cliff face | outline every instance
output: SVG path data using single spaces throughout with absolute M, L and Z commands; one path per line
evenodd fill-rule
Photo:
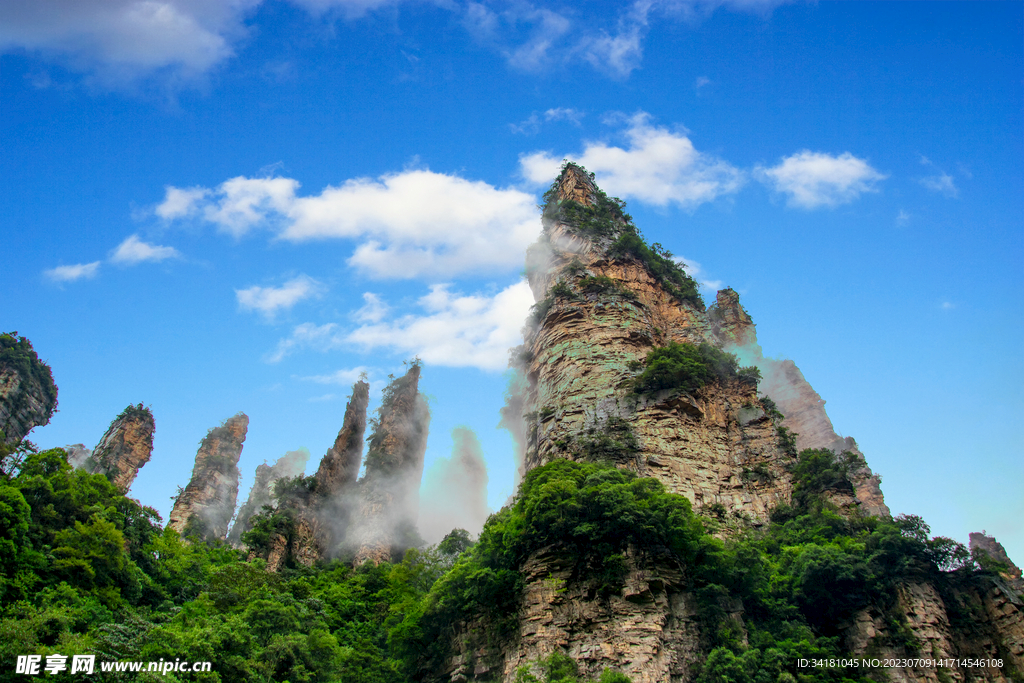
M 225 538 L 228 524 L 234 512 L 237 497 L 239 472 L 237 465 L 246 435 L 249 419 L 243 412 L 225 420 L 221 426 L 211 429 L 199 446 L 190 482 L 178 497 L 169 516 L 168 526 L 180 533 L 184 533 L 187 527 L 194 528 L 204 537 Z
M 1007 683 L 1012 680 L 1006 673 L 1012 669 L 1019 671 L 1024 663 L 1024 605 L 1019 594 L 996 581 L 984 580 L 941 591 L 932 583 L 925 581 L 906 583 L 898 587 L 896 604 L 885 612 L 876 607 L 861 610 L 844 630 L 844 641 L 852 656 L 903 661 L 907 665 L 888 668 L 886 672 L 893 683 L 956 681 L 987 681 Z M 1003 660 L 1004 667 L 981 667 L 961 666 L 956 660 Z M 916 666 L 921 658 L 948 660 L 949 666 Z
M 639 561 L 634 554 L 628 555 L 623 592 L 595 601 L 593 586 L 579 580 L 567 559 L 557 553 L 539 551 L 520 568 L 526 582 L 520 612 L 520 634 L 513 644 L 501 649 L 482 622 L 462 626 L 455 636 L 460 654 L 450 660 L 444 680 L 491 680 L 514 681 L 521 666 L 528 669 L 557 650 L 571 656 L 580 668 L 581 680 L 596 680 L 607 667 L 623 672 L 635 683 L 654 683 L 689 680 L 700 657 L 701 632 L 694 597 L 685 590 L 684 569 L 667 554 Z
M 93 451 L 81 464 L 87 472 L 104 474 L 123 493 L 127 493 L 142 466 L 148 462 L 152 453 L 155 422 L 151 411 L 141 404 L 130 405 L 114 420 Z M 69 454 L 69 461 L 73 464 L 81 458 L 82 453 L 76 450 L 74 454 Z
M 424 397 L 417 392 L 421 366 L 414 363 L 405 376 L 393 382 L 386 391 L 369 445 L 366 461 L 366 475 L 360 483 L 358 508 L 349 530 L 349 537 L 356 540 L 355 564 L 359 565 L 368 560 L 376 564 L 392 560 L 392 548 L 406 544 L 405 538 L 414 533 L 418 512 L 418 490 L 422 476 L 429 421 L 429 411 Z
M 227 538 L 228 542 L 237 547 L 241 542 L 241 535 L 250 529 L 250 518 L 261 512 L 264 506 L 273 505 L 277 502 L 274 493 L 274 485 L 279 480 L 293 478 L 302 474 L 309 456 L 308 450 L 301 449 L 286 453 L 272 465 L 262 464 L 257 467 L 254 482 L 245 503 L 240 507 Z
M 585 231 L 549 208 L 542 238 L 528 253 L 527 273 L 538 305 L 537 316 L 518 355 L 525 386 L 511 399 L 522 405 L 525 471 L 556 458 L 584 459 L 603 434 L 611 434 L 621 447 L 611 449 L 618 464 L 662 481 L 670 490 L 687 496 L 697 507 L 720 503 L 728 511 L 763 520 L 778 501 L 789 499 L 789 475 L 785 467 L 794 459 L 781 445 L 775 425 L 759 404 L 755 384 L 738 381 L 711 383 L 695 393 L 664 392 L 641 396 L 631 393 L 631 382 L 649 352 L 672 342 L 697 344 L 715 341 L 707 316 L 697 296 L 679 296 L 680 282 L 667 282 L 639 255 L 616 247 L 632 229 L 623 218 L 608 220 L 602 230 Z M 563 204 L 572 199 L 598 212 L 605 210 L 590 177 L 569 165 L 559 180 L 554 200 Z
M 322 459 L 316 474 L 318 494 L 325 497 L 331 496 L 356 482 L 361 464 L 363 448 L 363 441 L 366 425 L 366 414 L 369 396 L 369 383 L 360 380 L 353 386 L 352 395 L 346 407 L 343 423 L 335 442 Z
M 736 354 L 742 363 L 756 366 L 762 374 L 760 391 L 772 399 L 785 417 L 781 425 L 796 435 L 796 447 L 798 451 L 810 448 L 825 448 L 837 452 L 850 451 L 860 456 L 863 465 L 851 474 L 861 510 L 870 515 L 888 517 L 890 512 L 884 501 L 880 485 L 881 479 L 871 471 L 852 437 L 842 437 L 837 434 L 824 408 L 825 402 L 806 380 L 800 370 L 792 360 L 783 360 L 765 357 L 757 341 L 756 328 L 751 318 L 740 304 L 739 295 L 730 288 L 718 292 L 716 302 L 707 310 L 712 333 L 725 350 Z
M 14 333 L 0 333 L 0 429 L 4 444 L 11 445 L 19 443 L 34 427 L 47 425 L 57 406 L 57 390 L 49 367 L 39 359 L 30 342 Z
M 969 536 L 969 546 L 972 553 L 981 553 L 1002 566 L 999 570 L 1000 576 L 1012 587 L 1019 592 L 1024 592 L 1024 573 L 1009 557 L 1004 548 L 995 538 L 984 533 L 973 532 Z

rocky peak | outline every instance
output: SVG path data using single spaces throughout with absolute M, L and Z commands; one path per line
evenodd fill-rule
M 773 401 L 784 418 L 780 424 L 794 436 L 796 450 L 824 448 L 839 453 L 848 451 L 857 455 L 862 464 L 851 471 L 849 475 L 854 486 L 856 500 L 851 502 L 867 514 L 886 517 L 890 515 L 880 487 L 881 478 L 872 472 L 853 438 L 838 435 L 825 410 L 825 400 L 816 392 L 793 360 L 765 357 L 758 342 L 755 323 L 740 303 L 739 294 L 730 288 L 718 292 L 715 303 L 708 310 L 711 336 L 725 350 L 737 355 L 741 364 L 757 366 L 762 376 L 758 391 Z
M 1020 592 L 1024 592 L 1024 577 L 1022 577 L 1022 570 L 1012 562 L 1004 548 L 995 538 L 984 533 L 972 532 L 969 536 L 969 546 L 972 552 L 980 552 L 1005 567 L 999 573 L 1014 589 Z
M 366 461 L 366 475 L 360 482 L 358 511 L 348 535 L 358 541 L 354 562 L 357 566 L 368 560 L 376 564 L 392 560 L 392 550 L 408 544 L 418 516 L 418 491 L 422 476 L 430 414 L 425 399 L 417 390 L 421 366 L 414 362 L 404 377 L 394 379 L 386 389 L 370 439 Z
M 739 294 L 730 288 L 717 291 L 716 302 L 708 309 L 708 316 L 712 332 L 724 345 L 743 346 L 756 343 L 756 333 L 754 324 L 751 318 L 744 308 L 740 305 Z
M 130 405 L 116 417 L 91 454 L 81 466 L 88 472 L 104 474 L 123 493 L 127 493 L 142 466 L 149 461 L 152 453 L 155 423 L 151 410 L 140 403 L 136 405 Z
M 219 426 L 210 430 L 200 444 L 190 482 L 177 498 L 169 517 L 168 526 L 180 533 L 193 530 L 203 538 L 224 538 L 236 504 L 239 474 L 237 465 L 246 436 L 249 419 L 244 413 L 238 413 Z
M 316 490 L 319 496 L 330 496 L 347 486 L 356 482 L 361 464 L 369 393 L 369 384 L 364 381 L 357 381 L 353 387 L 352 396 L 347 405 L 342 425 L 334 444 L 322 459 L 316 474 L 317 485 Z
M 29 340 L 14 332 L 0 334 L 0 438 L 5 445 L 15 445 L 22 441 L 34 427 L 48 424 L 57 407 L 57 390 L 49 366 L 39 359 Z
M 572 201 L 585 206 L 597 206 L 599 192 L 592 175 L 576 164 L 572 163 L 566 163 L 554 186 L 557 201 Z

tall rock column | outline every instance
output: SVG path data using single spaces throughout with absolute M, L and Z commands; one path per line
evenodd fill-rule
M 359 565 L 368 560 L 376 564 L 392 560 L 393 549 L 400 548 L 412 540 L 418 515 L 418 491 L 422 476 L 430 416 L 425 399 L 417 390 L 421 367 L 415 362 L 404 376 L 393 380 L 386 389 L 366 458 L 366 475 L 360 483 L 360 505 L 350 533 L 358 542 L 354 564 Z
M 235 507 L 238 489 L 239 470 L 237 466 L 247 432 L 249 418 L 242 412 L 224 421 L 221 426 L 211 429 L 199 446 L 190 482 L 178 497 L 169 517 L 168 526 L 182 534 L 189 527 L 201 532 L 202 537 L 224 538 Z
M 796 435 L 797 451 L 809 448 L 826 448 L 838 453 L 849 451 L 861 457 L 862 465 L 850 473 L 861 510 L 870 515 L 888 517 L 890 513 L 880 487 L 880 477 L 872 472 L 853 438 L 838 435 L 825 410 L 825 401 L 813 388 L 793 361 L 787 359 L 765 358 L 757 339 L 756 328 L 751 318 L 740 304 L 739 296 L 732 288 L 717 292 L 716 302 L 707 310 L 712 333 L 724 350 L 735 353 L 743 365 L 755 365 L 762 374 L 759 390 L 774 401 L 785 418 L 781 424 Z
M 366 413 L 369 395 L 369 384 L 364 381 L 359 381 L 354 384 L 351 398 L 347 405 L 342 425 L 334 444 L 322 459 L 316 474 L 318 495 L 328 497 L 345 487 L 356 482 L 361 464 L 363 445 L 363 438 L 366 426 Z
M 149 461 L 152 453 L 155 428 L 155 422 L 151 411 L 141 403 L 137 405 L 130 405 L 116 417 L 91 454 L 84 462 L 83 468 L 92 473 L 104 474 L 123 493 L 127 493 L 142 466 Z M 70 456 L 69 461 L 73 461 L 74 457 Z
M 57 407 L 57 388 L 53 380 L 50 368 L 39 359 L 29 340 L 14 333 L 0 333 L 0 429 L 2 442 L 8 445 L 18 444 L 34 427 L 48 424 Z

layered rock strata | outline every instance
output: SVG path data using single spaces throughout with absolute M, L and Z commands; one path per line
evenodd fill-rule
M 418 491 L 422 475 L 430 415 L 425 399 L 418 391 L 420 365 L 413 364 L 404 377 L 398 378 L 386 390 L 374 431 L 370 439 L 366 460 L 366 476 L 359 482 L 358 505 L 348 530 L 348 536 L 355 541 L 354 564 L 359 565 L 367 561 L 377 564 L 392 560 L 393 549 L 404 545 L 414 532 L 418 513 Z
M 309 456 L 308 450 L 301 449 L 286 453 L 272 465 L 262 464 L 256 468 L 254 483 L 244 504 L 240 507 L 227 538 L 228 542 L 237 547 L 241 542 L 241 535 L 251 529 L 250 519 L 263 510 L 264 506 L 272 506 L 278 503 L 273 491 L 276 482 L 282 479 L 290 479 L 302 474 Z
M 515 641 L 500 648 L 484 623 L 462 625 L 455 636 L 459 654 L 450 660 L 442 678 L 451 681 L 482 680 L 515 681 L 520 667 L 528 670 L 557 650 L 574 658 L 580 670 L 581 680 L 596 680 L 606 668 L 623 672 L 635 683 L 659 683 L 691 680 L 695 663 L 701 659 L 701 633 L 694 596 L 685 590 L 684 569 L 667 553 L 639 558 L 632 552 L 628 554 L 623 590 L 604 599 L 594 599 L 594 586 L 574 579 L 573 563 L 557 552 L 542 550 L 530 557 L 521 568 L 525 583 L 520 614 L 520 635 Z M 729 618 L 741 618 L 738 603 L 724 606 Z
M 228 524 L 234 512 L 238 490 L 239 470 L 237 465 L 247 433 L 249 418 L 243 413 L 238 413 L 218 427 L 211 429 L 201 442 L 189 483 L 177 498 L 169 517 L 168 526 L 180 533 L 193 529 L 203 537 L 224 539 Z
M 14 333 L 0 333 L 0 431 L 3 442 L 8 445 L 19 444 L 34 427 L 47 425 L 57 408 L 57 390 L 49 367 L 39 359 L 29 340 Z
M 825 402 L 813 388 L 792 360 L 765 358 L 757 341 L 756 328 L 750 316 L 740 304 L 739 296 L 732 288 L 717 292 L 716 302 L 708 309 L 708 317 L 713 335 L 723 349 L 737 355 L 741 363 L 756 366 L 762 374 L 760 391 L 772 399 L 784 417 L 781 425 L 796 435 L 796 447 L 798 451 L 809 448 L 825 448 L 839 453 L 849 451 L 859 456 L 862 465 L 850 474 L 861 509 L 866 514 L 885 517 L 890 515 L 880 487 L 881 478 L 872 472 L 853 438 L 837 434 L 824 408 Z
M 676 342 L 716 342 L 703 307 L 672 294 L 646 262 L 631 253 L 613 253 L 611 247 L 622 234 L 636 230 L 620 216 L 611 231 L 589 235 L 563 220 L 549 202 L 542 237 L 527 253 L 528 280 L 538 304 L 536 321 L 527 327 L 524 345 L 517 356 L 525 387 L 510 398 L 522 405 L 525 471 L 556 458 L 585 458 L 587 440 L 618 431 L 622 447 L 618 464 L 662 481 L 670 490 L 687 496 L 697 507 L 720 504 L 728 511 L 762 521 L 776 503 L 788 499 L 791 487 L 787 466 L 794 458 L 782 446 L 772 417 L 760 407 L 755 384 L 739 381 L 713 383 L 692 394 L 665 392 L 640 397 L 631 392 L 631 383 L 650 350 Z M 569 164 L 557 182 L 555 201 L 597 207 L 600 192 L 586 173 Z
M 92 452 L 82 462 L 82 468 L 91 473 L 104 474 L 123 494 L 128 492 L 141 467 L 149 461 L 152 455 L 155 426 L 155 421 L 150 409 L 141 404 L 130 405 L 117 416 Z M 81 459 L 82 452 L 76 450 L 74 455 L 69 454 L 69 462 Z

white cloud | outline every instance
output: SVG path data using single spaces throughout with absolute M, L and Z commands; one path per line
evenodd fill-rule
M 694 88 L 699 91 L 703 87 L 708 85 L 712 82 L 710 79 L 704 76 L 700 76 L 695 79 Z
M 789 195 L 788 203 L 792 206 L 811 209 L 823 206 L 832 206 L 852 202 L 863 193 L 877 191 L 876 183 L 888 177 L 871 167 L 865 160 L 857 158 L 848 152 L 838 156 L 804 150 L 783 159 L 779 164 L 771 168 L 757 167 L 756 176 L 779 192 Z
M 603 31 L 598 35 L 585 37 L 580 41 L 579 48 L 584 56 L 597 71 L 605 71 L 614 77 L 625 78 L 634 70 L 639 67 L 643 57 L 643 39 L 646 34 L 648 15 L 653 3 L 649 0 L 641 0 L 633 3 L 625 15 L 620 18 L 616 33 L 612 35 Z
M 724 284 L 722 280 L 713 280 L 708 278 L 699 262 L 685 257 L 675 257 L 676 263 L 683 267 L 691 277 L 695 279 L 698 283 L 705 291 L 705 293 L 713 293 L 722 288 Z
M 380 322 L 387 314 L 390 308 L 377 294 L 368 292 L 363 294 L 363 298 L 366 303 L 363 307 L 354 312 L 354 316 L 357 321 L 375 323 Z
M 96 261 L 91 263 L 65 266 L 60 266 L 50 269 L 44 271 L 44 275 L 51 280 L 55 282 L 69 282 L 81 279 L 89 279 L 94 277 L 98 272 L 100 265 L 100 261 Z
M 189 210 L 237 237 L 260 225 L 276 231 L 281 239 L 297 242 L 320 239 L 343 238 L 359 242 L 348 263 L 378 277 L 403 278 L 457 274 L 519 267 L 524 249 L 534 240 L 541 229 L 534 196 L 513 188 L 501 189 L 479 181 L 423 170 L 409 170 L 375 179 L 359 178 L 325 189 L 318 195 L 297 197 L 298 181 L 286 178 L 234 178 L 206 193 L 197 193 Z
M 953 177 L 941 171 L 939 174 L 922 178 L 920 180 L 921 185 L 932 191 L 941 193 L 948 198 L 955 198 L 959 195 Z
M 0 2 L 0 52 L 22 49 L 60 60 L 81 71 L 96 71 L 105 79 L 116 81 L 133 78 L 160 70 L 184 77 L 194 77 L 233 55 L 232 43 L 245 33 L 243 18 L 261 0 L 73 0 L 31 0 L 30 2 Z
M 340 369 L 331 374 L 302 377 L 301 379 L 321 384 L 335 384 L 345 386 L 349 386 L 360 380 L 365 380 L 369 373 L 369 369 L 364 366 L 360 366 L 350 369 Z
M 172 247 L 152 245 L 141 241 L 137 235 L 132 235 L 122 242 L 114 251 L 111 256 L 111 262 L 116 263 L 132 265 L 148 261 L 154 261 L 158 262 L 166 259 L 180 257 L 180 253 Z
M 276 363 L 297 350 L 311 349 L 323 352 L 338 348 L 344 344 L 344 338 L 338 330 L 338 326 L 332 322 L 318 326 L 312 323 L 304 323 L 295 327 L 290 336 L 279 341 L 275 351 L 267 355 L 264 360 L 269 363 Z
M 578 126 L 585 113 L 572 108 L 552 108 L 544 111 L 545 121 L 554 121 L 567 120 Z
M 586 142 L 583 153 L 565 157 L 582 165 L 595 174 L 599 185 L 610 194 L 625 198 L 631 198 L 661 206 L 674 203 L 684 207 L 692 207 L 736 191 L 743 183 L 743 173 L 724 161 L 697 151 L 685 133 L 651 125 L 647 113 L 641 112 L 630 118 L 625 134 L 629 144 L 626 148 L 611 146 L 603 142 Z M 545 152 L 536 152 L 520 156 L 521 173 L 527 180 L 539 184 L 548 184 L 558 173 L 562 159 Z
M 551 108 L 542 113 L 544 122 L 560 121 L 564 120 L 569 121 L 578 127 L 585 113 L 575 109 L 569 108 Z M 528 118 L 518 124 L 509 124 L 509 128 L 513 133 L 526 134 L 535 134 L 539 131 L 541 123 L 541 116 L 536 112 L 532 112 Z
M 289 309 L 304 299 L 321 296 L 325 288 L 320 282 L 306 275 L 300 275 L 278 287 L 263 287 L 255 286 L 235 291 L 239 305 L 242 310 L 254 310 L 260 312 L 265 318 L 272 319 L 279 311 Z
M 195 213 L 197 204 L 209 194 L 209 190 L 200 187 L 188 188 L 176 188 L 172 186 L 165 186 L 165 200 L 155 208 L 156 215 L 166 220 L 181 218 Z
M 427 363 L 456 367 L 475 367 L 486 370 L 501 370 L 507 367 L 509 349 L 522 342 L 520 331 L 534 301 L 529 285 L 521 281 L 493 295 L 465 295 L 451 292 L 448 285 L 433 285 L 429 294 L 421 298 L 419 303 L 425 312 L 420 315 L 407 315 L 394 320 L 364 325 L 347 334 L 346 341 L 368 349 L 385 348 L 416 355 Z

